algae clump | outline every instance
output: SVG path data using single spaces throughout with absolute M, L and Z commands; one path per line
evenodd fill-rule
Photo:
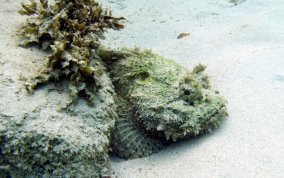
M 43 49 L 51 49 L 51 53 L 48 57 L 47 63 L 48 67 L 45 71 L 29 81 L 26 86 L 29 91 L 31 91 L 39 85 L 51 81 L 59 81 L 63 79 L 70 81 L 69 87 L 70 95 L 73 98 L 71 102 L 75 101 L 80 93 L 88 97 L 90 102 L 93 102 L 96 89 L 100 88 L 100 83 L 96 80 L 101 71 L 95 70 L 94 63 L 96 54 L 93 52 L 99 45 L 99 40 L 102 36 L 105 29 L 110 28 L 118 29 L 123 28 L 123 25 L 118 22 L 123 19 L 123 17 L 117 18 L 111 16 L 111 11 L 103 9 L 96 1 L 90 0 L 56 0 L 52 3 L 46 0 L 34 1 L 36 0 L 30 0 L 30 4 L 21 4 L 20 14 L 31 16 L 19 31 L 20 34 L 23 38 L 22 46 L 27 46 L 32 44 L 36 44 Z

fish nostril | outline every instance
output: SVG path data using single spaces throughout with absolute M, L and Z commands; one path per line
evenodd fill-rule
M 145 72 L 141 72 L 139 75 L 142 80 L 145 80 L 150 77 L 150 74 L 148 72 L 144 71 Z

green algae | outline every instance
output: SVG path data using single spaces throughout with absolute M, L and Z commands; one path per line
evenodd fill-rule
M 123 28 L 123 25 L 118 22 L 124 18 L 116 18 L 111 16 L 111 11 L 102 8 L 100 4 L 92 0 L 56 0 L 52 2 L 45 0 L 36 1 L 30 0 L 29 4 L 21 4 L 20 14 L 30 16 L 19 32 L 23 39 L 21 46 L 36 45 L 45 50 L 51 49 L 51 53 L 47 58 L 47 66 L 46 70 L 26 83 L 26 87 L 29 91 L 33 91 L 38 85 L 53 81 L 57 82 L 63 79 L 70 81 L 69 86 L 70 96 L 72 97 L 72 101 L 76 101 L 79 94 L 83 94 L 90 102 L 94 101 L 93 97 L 101 85 L 96 81 L 97 75 L 100 75 L 100 71 L 96 71 L 94 67 L 95 59 L 95 50 L 99 45 L 99 40 L 102 36 L 105 29 L 109 28 L 118 29 Z

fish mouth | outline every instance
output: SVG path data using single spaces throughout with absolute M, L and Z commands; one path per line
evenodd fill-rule
M 173 131 L 172 138 L 175 140 L 179 138 L 182 138 L 192 136 L 196 136 L 203 133 L 210 132 L 214 129 L 219 127 L 221 124 L 223 120 L 225 120 L 228 115 L 227 113 L 226 102 L 223 97 L 220 96 L 216 94 L 212 95 L 212 93 L 208 99 L 208 95 L 207 97 L 207 101 L 188 106 L 186 107 L 192 108 L 187 110 L 187 112 L 183 114 L 182 122 L 181 122 L 175 127 L 177 128 L 174 133 Z
M 214 92 L 210 91 L 205 91 L 203 97 L 203 101 L 193 104 L 180 99 L 174 101 L 169 103 L 161 108 L 162 113 L 157 113 L 156 118 L 150 120 L 152 121 L 155 120 L 155 124 L 151 123 L 151 127 L 147 127 L 147 123 L 143 122 L 150 119 L 140 118 L 143 123 L 145 129 L 149 131 L 153 135 L 158 134 L 161 139 L 177 141 L 175 140 L 180 139 L 187 137 L 196 136 L 203 133 L 210 132 L 214 129 L 219 127 L 223 121 L 228 115 L 227 113 L 226 102 L 224 98 Z

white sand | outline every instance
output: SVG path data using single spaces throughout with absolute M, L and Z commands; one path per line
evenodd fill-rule
M 248 0 L 236 6 L 225 0 L 125 0 L 108 0 L 107 4 L 113 9 L 114 15 L 127 17 L 126 28 L 120 31 L 109 31 L 105 43 L 112 47 L 134 47 L 149 48 L 190 68 L 194 65 L 200 63 L 206 64 L 214 86 L 227 98 L 228 102 L 229 117 L 222 127 L 211 134 L 205 135 L 199 138 L 178 143 L 169 147 L 163 151 L 150 157 L 128 161 L 113 157 L 111 164 L 112 169 L 122 178 L 183 178 L 194 177 L 198 178 L 243 177 L 256 177 L 279 178 L 284 177 L 284 0 Z M 24 18 L 17 14 L 17 7 L 21 1 L 0 0 L 0 64 L 1 68 L 0 93 L 1 104 L 0 114 L 17 115 L 31 107 L 37 105 L 36 101 L 45 96 L 37 94 L 30 99 L 22 94 L 22 85 L 19 81 L 19 75 L 27 76 L 31 72 L 29 66 L 33 65 L 35 68 L 43 64 L 37 59 L 44 59 L 44 55 L 38 51 L 17 47 L 18 39 L 15 35 L 15 31 Z M 182 32 L 190 32 L 190 36 L 179 40 L 175 38 Z
M 127 161 L 114 157 L 111 164 L 114 171 L 122 178 L 185 178 L 194 177 L 198 178 L 242 177 L 256 177 L 279 178 L 284 177 L 284 0 L 248 0 L 236 6 L 232 6 L 228 1 L 196 0 L 118 0 L 107 3 L 113 10 L 115 15 L 127 17 L 126 28 L 119 32 L 110 31 L 105 42 L 112 47 L 133 47 L 150 48 L 159 53 L 178 62 L 179 64 L 190 67 L 199 63 L 206 64 L 214 86 L 227 98 L 228 102 L 229 117 L 223 126 L 212 134 L 205 135 L 199 138 L 178 143 L 157 154 L 146 158 Z M 177 36 L 183 32 L 190 32 L 190 36 L 178 40 Z

